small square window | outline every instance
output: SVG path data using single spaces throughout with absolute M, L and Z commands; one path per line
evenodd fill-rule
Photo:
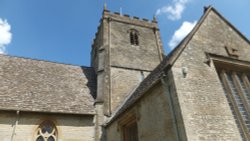
M 122 131 L 120 132 L 122 139 L 122 141 L 138 141 L 138 128 L 137 123 L 136 112 L 132 110 L 133 111 L 131 111 L 122 117 L 120 121 L 119 119 L 118 125 L 119 129 L 118 130 Z
M 132 120 L 134 121 L 131 121 L 128 123 L 124 125 L 123 125 L 122 129 L 123 135 L 123 141 L 138 141 L 138 131 L 137 124 L 136 120 Z

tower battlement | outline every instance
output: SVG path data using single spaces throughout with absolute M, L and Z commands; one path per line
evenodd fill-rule
M 123 23 L 127 23 L 138 26 L 144 27 L 151 28 L 155 30 L 159 30 L 157 23 L 158 23 L 155 17 L 154 16 L 152 20 L 144 18 L 140 18 L 136 16 L 131 16 L 127 14 L 122 14 L 119 12 L 113 12 L 104 9 L 103 12 L 102 18 L 100 20 L 99 26 L 98 26 L 96 34 L 95 32 L 95 37 L 93 38 L 92 47 L 95 42 L 97 37 L 100 30 L 100 28 L 104 19 L 108 20 L 112 20 Z

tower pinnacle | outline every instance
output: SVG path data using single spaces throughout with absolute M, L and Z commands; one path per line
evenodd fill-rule
M 104 5 L 103 9 L 106 10 L 107 10 L 107 4 L 105 2 Z

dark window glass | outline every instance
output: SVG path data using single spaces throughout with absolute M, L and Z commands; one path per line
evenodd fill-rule
M 50 136 L 48 139 L 48 141 L 55 141 L 54 137 Z
M 136 121 L 134 121 L 128 124 L 123 126 L 123 129 L 124 141 L 138 141 L 138 132 L 137 125 Z
M 43 137 L 41 136 L 39 136 L 36 141 L 44 141 Z
M 50 121 L 46 121 L 42 123 L 39 127 L 36 134 L 37 136 L 36 141 L 56 141 L 57 133 L 55 125 L 51 122 Z
M 129 36 L 131 37 L 129 37 L 131 45 L 139 45 L 139 39 L 138 32 L 135 30 L 130 30 Z

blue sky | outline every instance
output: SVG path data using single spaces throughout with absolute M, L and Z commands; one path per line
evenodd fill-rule
M 238 29 L 248 38 L 250 38 L 250 1 L 248 0 L 189 0 L 0 0 L 0 52 L 13 56 L 19 56 L 69 64 L 89 66 L 90 62 L 90 52 L 91 46 L 102 12 L 104 3 L 106 3 L 109 10 L 113 12 L 118 11 L 122 8 L 122 12 L 127 14 L 144 18 L 152 19 L 153 15 L 157 15 L 158 22 L 165 51 L 165 55 L 169 53 L 176 43 L 187 34 L 203 14 L 203 7 L 207 5 L 211 5 L 215 8 Z

